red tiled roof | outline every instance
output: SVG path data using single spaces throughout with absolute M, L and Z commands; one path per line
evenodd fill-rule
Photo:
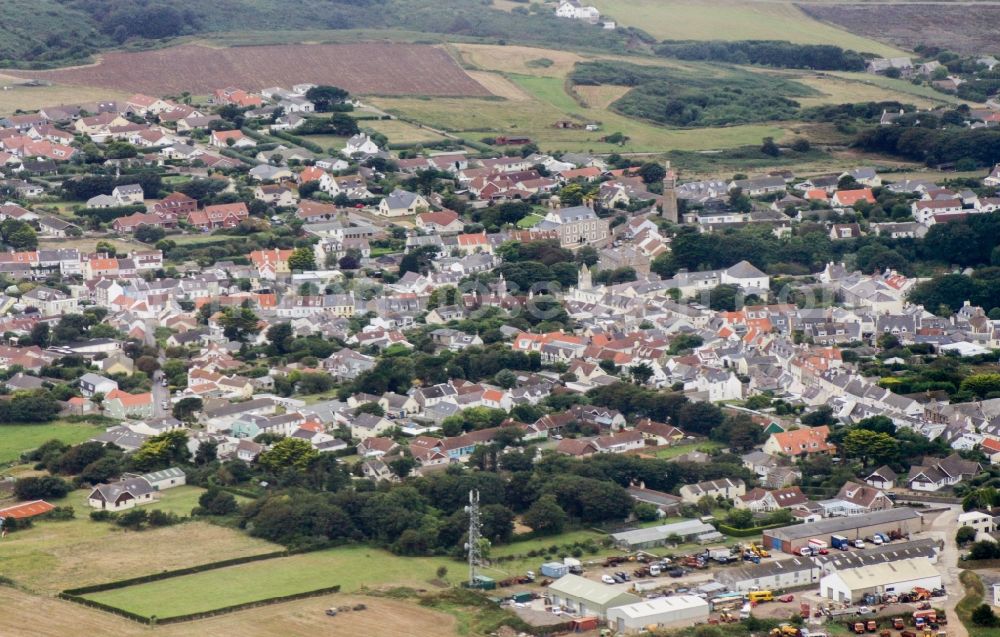
M 0 519 L 11 518 L 19 519 L 28 518 L 47 513 L 55 508 L 53 505 L 43 500 L 36 500 L 0 509 Z

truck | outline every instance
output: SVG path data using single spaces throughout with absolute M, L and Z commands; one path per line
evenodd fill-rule
M 718 548 L 711 548 L 706 550 L 709 558 L 723 564 L 732 560 L 732 554 L 730 549 L 725 547 L 720 547 Z
M 831 537 L 830 544 L 832 547 L 843 551 L 848 551 L 850 548 L 850 544 L 849 540 L 845 537 L 840 535 L 832 535 Z
M 582 564 L 580 560 L 570 557 L 564 557 L 563 564 L 569 568 L 569 572 L 580 576 L 583 572 Z
M 808 545 L 815 553 L 820 554 L 828 549 L 828 543 L 818 538 L 812 538 L 808 540 Z

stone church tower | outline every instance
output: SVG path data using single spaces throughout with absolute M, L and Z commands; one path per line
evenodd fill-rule
M 580 265 L 581 266 L 579 271 L 577 289 L 582 290 L 589 290 L 593 288 L 591 271 L 585 263 Z
M 665 167 L 666 171 L 663 181 L 663 195 L 661 207 L 662 217 L 676 224 L 680 222 L 679 218 L 677 194 L 676 190 L 677 180 L 677 174 L 672 168 L 668 160 Z

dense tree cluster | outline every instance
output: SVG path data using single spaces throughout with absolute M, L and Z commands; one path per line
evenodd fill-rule
M 931 165 L 964 161 L 973 168 L 977 166 L 993 166 L 1000 161 L 1000 130 L 982 128 L 973 130 L 957 128 L 937 129 L 925 126 L 879 126 L 862 131 L 855 141 L 855 146 L 867 152 L 892 154 Z
M 734 41 L 686 41 L 664 41 L 655 50 L 657 55 L 687 60 L 702 60 L 740 64 L 750 64 L 784 68 L 852 71 L 865 70 L 865 60 L 859 53 L 831 45 L 796 44 L 786 41 L 752 40 Z
M 715 126 L 795 118 L 799 111 L 799 104 L 792 98 L 811 94 L 811 89 L 793 81 L 741 71 L 729 70 L 725 78 L 705 77 L 672 69 L 607 62 L 586 62 L 577 65 L 570 77 L 575 83 L 583 85 L 613 85 L 634 87 L 612 105 L 614 109 L 626 115 L 674 126 Z

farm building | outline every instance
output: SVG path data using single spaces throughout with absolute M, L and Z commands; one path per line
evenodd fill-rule
M 29 518 L 44 514 L 52 511 L 55 507 L 51 504 L 43 500 L 36 500 L 18 504 L 0 509 L 0 521 L 9 518 L 20 519 Z
M 88 496 L 88 503 L 92 508 L 113 511 L 118 511 L 132 508 L 140 504 L 152 502 L 154 490 L 146 480 L 140 477 L 134 477 L 121 480 L 114 483 L 97 485 Z
M 611 608 L 639 602 L 641 598 L 628 592 L 623 586 L 608 585 L 571 574 L 567 574 L 551 584 L 548 590 L 554 606 L 561 606 L 567 609 L 571 614 L 583 616 L 595 615 L 602 619 L 607 618 L 607 612 Z
M 731 591 L 746 592 L 753 590 L 780 590 L 811 585 L 819 581 L 821 574 L 819 566 L 806 556 L 754 564 L 747 563 L 740 567 L 723 569 L 716 573 L 716 581 L 724 585 Z
M 809 539 L 818 538 L 829 542 L 829 537 L 834 534 L 845 536 L 850 540 L 868 537 L 877 532 L 883 533 L 898 532 L 906 535 L 920 530 L 922 526 L 922 517 L 913 509 L 903 507 L 875 512 L 861 516 L 829 518 L 810 523 L 783 527 L 763 532 L 763 545 L 769 549 L 791 553 L 808 544 Z
M 644 630 L 647 626 L 670 627 L 691 626 L 695 624 L 707 622 L 709 617 L 709 605 L 707 601 L 694 595 L 679 595 L 668 597 L 661 597 L 609 609 L 607 615 L 609 626 L 619 634 L 627 634 Z
M 908 592 L 917 587 L 925 588 L 930 590 L 940 588 L 942 583 L 941 576 L 939 572 L 929 559 L 923 557 L 840 570 L 823 577 L 820 582 L 820 593 L 823 597 L 842 602 L 859 602 L 865 594 L 872 593 L 877 595 Z
M 174 467 L 142 475 L 141 478 L 145 479 L 155 491 L 160 491 L 175 487 L 186 485 L 186 474 L 180 468 Z
M 617 546 L 631 550 L 651 548 L 664 545 L 677 538 L 681 541 L 716 542 L 724 537 L 711 525 L 695 520 L 686 520 L 686 521 L 611 534 L 611 538 Z

